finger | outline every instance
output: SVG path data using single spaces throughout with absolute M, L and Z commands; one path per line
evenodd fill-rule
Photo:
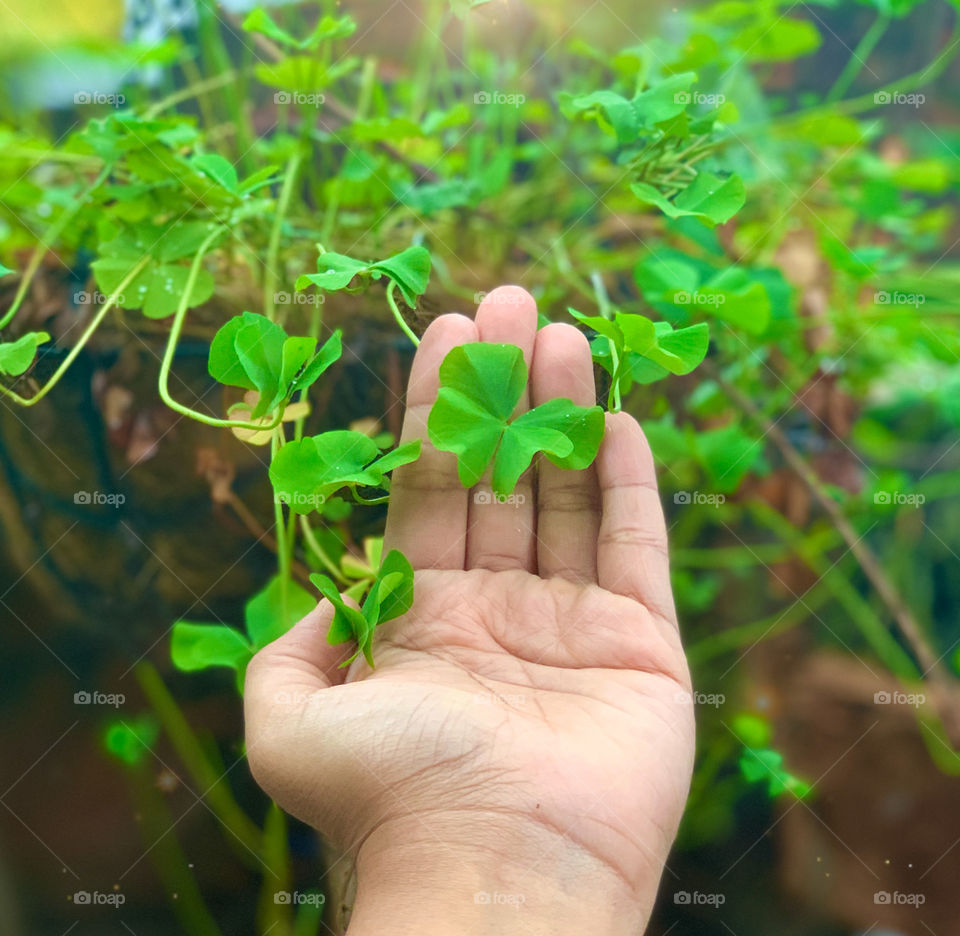
M 302 707 L 311 695 L 344 681 L 346 671 L 338 666 L 355 651 L 352 645 L 329 645 L 327 635 L 333 616 L 333 606 L 324 599 L 317 607 L 282 636 L 259 651 L 247 667 L 244 692 L 244 711 L 248 738 L 260 738 L 268 722 L 273 722 L 278 713 Z
M 469 504 L 466 567 L 498 570 L 518 568 L 536 572 L 536 557 L 532 471 L 526 472 L 515 488 L 514 497 L 507 503 L 498 502 L 491 496 L 490 471 L 475 488 Z M 477 310 L 476 323 L 481 342 L 514 344 L 520 347 L 527 367 L 531 367 L 537 330 L 537 309 L 533 297 L 519 286 L 503 286 L 487 294 Z M 529 410 L 529 389 L 525 388 L 514 415 Z
M 626 413 L 607 414 L 605 435 L 596 464 L 602 502 L 602 517 L 598 542 L 598 580 L 601 587 L 637 600 L 655 614 L 675 625 L 676 617 L 669 575 L 667 536 L 663 512 L 659 497 L 652 452 L 640 426 Z
M 597 583 L 596 557 L 600 517 L 600 499 L 595 467 L 591 466 L 583 470 L 564 470 L 544 459 L 539 462 L 536 519 L 538 567 L 541 577 L 562 577 L 578 583 Z M 587 338 L 575 327 L 565 324 L 550 324 L 537 333 L 531 381 L 531 399 L 534 407 L 557 397 L 566 397 L 579 406 L 594 406 L 596 393 L 591 352 Z
M 449 351 L 456 345 L 478 341 L 477 327 L 465 316 L 451 314 L 438 317 L 426 330 L 413 362 L 408 388 L 401 443 L 420 438 L 422 442 L 421 456 L 417 462 L 398 468 L 393 474 L 385 537 L 385 550 L 396 548 L 405 554 L 415 568 L 464 569 L 469 495 L 458 479 L 455 454 L 437 451 L 428 440 L 427 420 L 439 389 L 439 367 Z

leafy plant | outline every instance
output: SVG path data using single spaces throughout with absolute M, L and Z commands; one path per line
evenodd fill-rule
M 492 488 L 500 498 L 509 495 L 535 455 L 541 452 L 558 467 L 570 469 L 586 468 L 595 458 L 603 436 L 604 422 L 601 407 L 580 407 L 565 399 L 554 399 L 512 418 L 527 384 L 528 372 L 521 350 L 517 346 L 476 343 L 459 346 L 450 351 L 440 366 L 440 391 L 428 418 L 429 439 L 439 450 L 456 453 L 460 481 L 467 488 L 477 485 L 488 466 L 492 464 Z

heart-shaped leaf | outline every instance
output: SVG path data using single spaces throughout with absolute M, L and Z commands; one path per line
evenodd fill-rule
M 428 418 L 428 430 L 431 441 L 437 448 L 457 454 L 459 478 L 465 487 L 471 487 L 479 481 L 487 467 L 493 461 L 492 486 L 498 497 L 510 494 L 536 454 L 541 452 L 556 465 L 566 468 L 582 468 L 594 461 L 603 435 L 604 419 L 600 407 L 580 407 L 565 399 L 554 399 L 510 421 L 527 383 L 528 372 L 519 347 L 504 344 L 474 343 L 460 346 L 450 351 L 439 368 L 441 390 Z
M 24 373 L 33 362 L 38 346 L 50 340 L 50 335 L 45 332 L 28 332 L 15 341 L 0 343 L 0 374 L 11 376 L 18 376 Z
M 364 433 L 346 430 L 336 430 L 288 443 L 282 447 L 271 462 L 269 473 L 276 497 L 294 512 L 305 513 L 321 509 L 328 498 L 341 488 L 358 486 L 384 487 L 389 485 L 386 473 L 401 465 L 414 461 L 419 457 L 420 441 L 416 440 L 382 456 L 376 443 Z
M 647 183 L 634 183 L 630 188 L 641 201 L 658 207 L 664 214 L 673 219 L 691 216 L 696 217 L 711 225 L 726 223 L 744 206 L 746 196 L 744 184 L 741 178 L 735 174 L 723 179 L 709 172 L 701 172 L 688 187 L 675 196 L 672 202 L 653 186 Z
M 372 639 L 376 627 L 409 611 L 413 604 L 414 594 L 414 572 L 407 558 L 397 550 L 391 550 L 381 564 L 360 610 L 348 605 L 340 594 L 335 583 L 327 576 L 317 573 L 310 575 L 311 581 L 335 608 L 327 639 L 332 646 L 353 641 L 357 642 L 357 652 L 340 666 L 346 666 L 362 652 L 370 667 L 374 665 L 372 654 Z
M 421 246 L 413 246 L 382 261 L 366 263 L 344 255 L 331 252 L 321 253 L 318 259 L 318 272 L 314 274 L 305 274 L 299 277 L 295 284 L 298 291 L 311 283 L 329 292 L 347 288 L 356 276 L 364 276 L 377 279 L 384 275 L 395 282 L 407 304 L 414 308 L 418 296 L 422 295 L 428 287 L 431 264 L 429 251 Z

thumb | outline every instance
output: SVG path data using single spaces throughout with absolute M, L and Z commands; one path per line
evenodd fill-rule
M 286 633 L 259 651 L 250 662 L 246 670 L 244 697 L 245 742 L 250 768 L 258 782 L 269 793 L 275 784 L 272 779 L 288 770 L 289 761 L 296 758 L 298 726 L 303 724 L 306 709 L 320 706 L 328 690 L 343 683 L 347 671 L 338 666 L 354 652 L 351 644 L 331 646 L 326 638 L 334 613 L 332 604 L 324 598 L 313 610 Z

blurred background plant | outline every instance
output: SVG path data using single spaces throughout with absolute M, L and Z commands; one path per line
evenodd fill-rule
M 339 930 L 350 892 L 342 861 L 321 874 L 321 844 L 264 799 L 245 771 L 235 674 L 246 657 L 175 640 L 201 619 L 263 635 L 313 601 L 302 587 L 313 569 L 360 588 L 376 573 L 384 511 L 334 498 L 302 523 L 275 504 L 259 439 L 210 425 L 244 404 L 207 374 L 209 342 L 226 320 L 248 309 L 313 339 L 343 330 L 343 354 L 287 414 L 297 432 L 352 428 L 386 447 L 397 436 L 412 333 L 445 310 L 470 311 L 483 291 L 517 281 L 537 295 L 543 320 L 580 321 L 591 335 L 605 400 L 639 416 L 656 452 L 670 527 L 677 601 L 697 689 L 699 752 L 691 798 L 651 932 L 829 934 L 953 932 L 960 728 L 957 696 L 960 520 L 957 156 L 958 5 L 928 0 L 587 5 L 528 0 L 306 3 L 253 9 L 240 2 L 103 3 L 84 5 L 7 3 L 0 6 L 0 391 L 0 614 L 4 615 L 2 852 L 18 857 L 15 870 L 0 871 L 3 932 L 103 931 L 301 934 Z M 430 252 L 432 281 L 398 304 L 386 280 L 346 292 L 296 281 L 316 268 L 317 246 L 369 262 L 420 245 Z M 627 334 L 640 315 L 697 340 L 676 345 Z

